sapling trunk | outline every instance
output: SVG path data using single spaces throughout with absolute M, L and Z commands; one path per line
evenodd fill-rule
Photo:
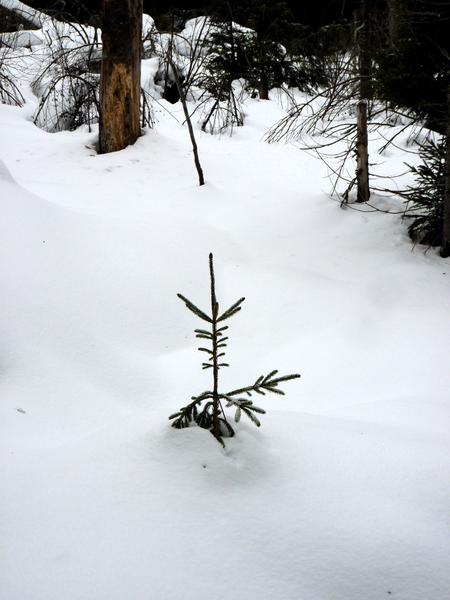
M 189 133 L 194 157 L 194 162 L 197 172 L 200 186 L 205 185 L 204 176 L 199 157 L 197 144 L 186 100 L 186 95 L 181 84 L 176 66 L 171 59 L 170 63 L 182 106 Z
M 218 306 L 215 293 L 215 280 L 213 266 L 213 257 L 210 253 L 209 258 L 210 279 L 211 297 L 212 331 L 212 343 L 213 381 L 213 428 L 212 433 L 217 439 L 220 435 L 219 414 L 218 378 L 219 369 L 218 364 L 217 331 L 217 320 Z

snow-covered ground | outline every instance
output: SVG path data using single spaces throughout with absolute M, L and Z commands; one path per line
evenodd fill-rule
M 207 184 L 198 188 L 180 105 L 155 104 L 156 124 L 132 148 L 99 157 L 92 148 L 97 136 L 84 130 L 47 134 L 30 121 L 37 102 L 29 93 L 26 107 L 0 106 L 0 193 L 1 461 L 0 600 L 359 600 L 448 600 L 450 596 L 450 262 L 418 247 L 413 250 L 400 216 L 344 210 L 329 195 L 323 164 L 291 145 L 269 145 L 261 141 L 268 128 L 284 113 L 276 101 L 248 100 L 246 124 L 231 137 L 196 133 Z M 206 308 L 208 301 L 208 252 L 214 251 L 218 298 L 224 305 L 246 295 L 243 310 L 230 322 L 229 369 L 222 371 L 224 389 L 245 385 L 273 369 L 302 373 L 302 379 L 285 384 L 286 397 L 265 397 L 258 403 L 268 410 L 259 429 L 243 421 L 223 450 L 210 434 L 198 428 L 179 431 L 170 428 L 167 416 L 210 385 L 192 331 L 199 324 L 175 295 L 179 291 Z M 397 168 L 404 159 L 400 151 L 392 151 L 388 161 Z M 375 198 L 374 203 L 399 209 L 394 200 Z

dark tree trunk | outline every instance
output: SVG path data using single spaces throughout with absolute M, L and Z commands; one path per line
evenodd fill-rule
M 449 85 L 447 94 L 448 112 L 448 116 L 446 138 L 446 159 L 445 182 L 444 208 L 443 225 L 443 230 L 441 252 L 441 256 L 445 258 L 450 256 L 450 87 Z
M 363 99 L 359 101 L 357 108 L 357 198 L 357 202 L 366 202 L 370 199 L 369 176 L 368 151 L 367 109 L 367 101 Z
M 360 100 L 357 107 L 357 139 L 356 143 L 357 159 L 357 202 L 364 202 L 368 201 L 370 196 L 369 179 L 368 146 L 368 134 L 367 125 L 369 101 L 372 97 L 372 63 L 370 47 L 371 42 L 370 29 L 371 22 L 370 19 L 369 0 L 361 0 L 360 7 L 360 12 L 358 22 L 358 34 L 357 38 L 358 50 L 359 92 Z
M 388 25 L 389 43 L 392 49 L 395 49 L 399 42 L 405 36 L 405 29 L 408 18 L 406 14 L 405 0 L 387 0 L 388 18 Z
M 359 55 L 358 59 L 359 65 L 360 91 L 360 99 L 370 100 L 372 97 L 372 60 L 371 45 L 372 41 L 371 37 L 371 12 L 369 6 L 370 0 L 361 0 L 358 28 L 358 51 Z
M 100 107 L 99 152 L 106 153 L 121 150 L 127 146 L 133 144 L 140 135 L 140 63 L 142 16 L 142 0 L 103 0 L 102 37 L 103 48 L 101 74 L 100 95 Z
M 269 100 L 269 88 L 267 75 L 264 72 L 261 76 L 259 87 L 259 98 L 262 100 Z

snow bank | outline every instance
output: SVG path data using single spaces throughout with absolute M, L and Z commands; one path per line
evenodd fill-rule
M 10 172 L 3 161 L 0 160 L 0 180 L 3 180 L 3 182 L 8 183 L 14 183 L 14 180 Z
M 156 30 L 155 25 L 154 19 L 150 16 L 146 14 L 143 14 L 142 19 L 142 39 L 145 40 L 155 33 Z
M 33 31 L 28 31 L 22 30 L 17 32 L 5 33 L 0 33 L 0 45 L 3 44 L 11 48 L 29 47 L 42 44 L 42 39 Z
M 181 107 L 163 102 L 155 106 L 159 125 L 122 152 L 99 156 L 92 148 L 97 136 L 84 128 L 52 135 L 32 126 L 29 107 L 0 106 L 0 197 L 0 327 L 2 334 L 0 385 L 0 476 L 3 482 L 0 516 L 1 600 L 157 599 L 216 600 L 380 600 L 444 600 L 450 590 L 448 509 L 450 460 L 448 363 L 450 334 L 449 261 L 411 245 L 399 216 L 343 210 L 328 195 L 323 164 L 292 146 L 262 144 L 263 133 L 283 114 L 275 102 L 246 101 L 246 124 L 231 138 L 198 134 L 198 146 L 208 184 L 198 188 Z M 196 428 L 175 432 L 166 417 L 211 382 L 202 370 L 192 331 L 199 324 L 176 297 L 178 291 L 205 307 L 208 302 L 208 251 L 215 253 L 218 298 L 226 305 L 245 295 L 244 309 L 230 322 L 229 369 L 220 380 L 225 388 L 243 385 L 273 368 L 302 373 L 302 379 L 286 387 L 286 397 L 261 399 L 266 410 L 260 430 L 243 422 L 224 451 L 207 432 Z M 372 202 L 398 209 L 395 199 L 374 197 Z M 143 64 L 143 75 L 150 79 L 156 63 Z M 402 153 L 389 158 L 402 165 Z

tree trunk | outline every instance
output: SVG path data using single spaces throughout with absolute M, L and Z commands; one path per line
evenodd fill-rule
M 264 72 L 261 76 L 260 80 L 259 89 L 259 99 L 264 100 L 269 100 L 269 93 L 268 80 L 267 76 Z
M 360 99 L 372 100 L 372 68 L 371 45 L 372 40 L 371 29 L 371 12 L 369 6 L 370 0 L 361 0 L 359 17 L 358 22 L 358 34 L 357 38 L 358 48 L 359 75 L 360 83 Z
M 406 12 L 406 8 L 404 0 L 387 0 L 388 16 L 388 24 L 389 42 L 391 49 L 395 49 L 399 42 L 405 36 L 405 29 L 408 18 Z
M 447 94 L 448 114 L 446 138 L 446 159 L 445 182 L 444 208 L 443 223 L 443 230 L 441 251 L 440 252 L 441 256 L 445 258 L 450 256 L 450 87 L 449 85 Z
M 103 0 L 102 29 L 102 40 L 103 46 L 100 91 L 100 106 L 99 151 L 103 153 L 118 151 L 135 142 L 140 134 L 140 62 L 142 19 L 142 0 Z
M 369 179 L 368 148 L 368 132 L 367 125 L 369 100 L 372 98 L 372 83 L 371 79 L 372 64 L 370 48 L 371 39 L 370 32 L 370 21 L 369 0 L 361 0 L 358 28 L 358 42 L 359 94 L 360 98 L 357 108 L 357 139 L 356 143 L 357 163 L 357 171 L 356 175 L 357 183 L 357 203 L 368 202 L 370 196 Z
M 369 176 L 368 153 L 367 109 L 367 101 L 364 99 L 359 101 L 357 108 L 357 194 L 357 202 L 366 202 L 370 199 Z

